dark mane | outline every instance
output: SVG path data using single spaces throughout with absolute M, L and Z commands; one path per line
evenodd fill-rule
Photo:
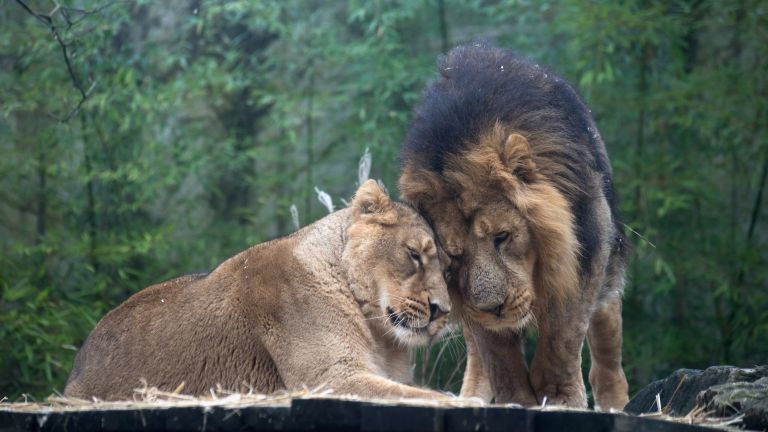
M 599 233 L 592 216 L 590 196 L 597 192 L 588 173 L 595 172 L 602 175 L 601 189 L 609 203 L 618 232 L 614 247 L 624 248 L 627 244 L 616 217 L 616 200 L 612 180 L 612 172 L 603 142 L 587 108 L 575 90 L 565 81 L 550 71 L 511 52 L 480 43 L 456 47 L 438 61 L 439 77 L 427 87 L 417 108 L 401 154 L 401 165 L 415 167 L 443 175 L 447 158 L 462 153 L 496 124 L 528 137 L 536 166 L 569 200 L 576 219 L 577 234 L 582 254 L 582 270 L 589 263 L 596 248 L 600 244 Z

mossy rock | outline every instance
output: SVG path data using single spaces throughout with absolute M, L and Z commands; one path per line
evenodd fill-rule
M 743 415 L 742 425 L 749 429 L 768 430 L 768 366 L 760 366 L 753 368 L 739 368 L 731 366 L 714 366 L 704 370 L 688 369 L 681 369 L 664 379 L 656 381 L 641 390 L 625 407 L 625 411 L 632 414 L 642 414 L 659 412 L 659 407 L 663 413 L 672 416 L 686 416 L 695 409 L 713 417 L 732 417 L 738 415 Z M 660 403 L 655 402 L 658 394 Z
M 740 382 L 716 385 L 700 393 L 697 397 L 697 405 L 705 408 L 706 412 L 712 415 L 720 417 L 729 417 L 737 415 L 744 415 L 742 422 L 747 429 L 768 429 L 768 378 L 762 378 L 753 382 Z

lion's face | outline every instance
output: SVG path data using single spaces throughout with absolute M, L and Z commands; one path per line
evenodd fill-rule
M 462 298 L 463 310 L 471 320 L 489 329 L 521 328 L 528 324 L 533 316 L 534 290 L 534 273 L 536 260 L 531 229 L 526 221 L 511 203 L 502 197 L 491 200 L 483 201 L 480 207 L 461 200 L 447 200 L 429 205 L 427 211 L 433 221 L 441 242 L 450 256 L 451 283 L 455 285 Z
M 534 298 L 533 279 L 535 256 L 532 246 L 531 232 L 526 222 L 512 204 L 503 198 L 498 200 L 484 203 L 482 207 L 475 209 L 467 209 L 466 232 L 463 254 L 458 258 L 462 261 L 457 277 L 466 301 L 467 311 L 472 319 L 488 329 L 518 328 L 525 326 L 532 316 Z
M 406 166 L 400 179 L 401 196 L 423 211 L 432 222 L 442 245 L 451 258 L 450 269 L 454 276 L 451 286 L 461 304 L 464 317 L 488 329 L 520 329 L 531 323 L 542 299 L 552 299 L 561 303 L 577 289 L 577 265 L 578 245 L 574 234 L 569 204 L 562 194 L 537 171 L 527 139 L 518 134 L 506 134 L 502 128 L 496 127 L 469 152 L 454 155 L 446 161 L 445 168 L 441 174 L 414 166 Z
M 424 219 L 412 208 L 402 204 L 391 202 L 384 191 L 374 182 L 368 181 L 359 189 L 352 204 L 355 209 L 355 220 L 347 231 L 347 247 L 344 253 L 349 263 L 354 256 L 355 263 L 351 265 L 355 273 L 351 279 L 359 281 L 358 297 L 371 300 L 369 306 L 363 308 L 366 317 L 387 334 L 391 334 L 399 342 L 412 346 L 425 345 L 445 327 L 450 304 L 444 273 L 448 261 L 446 255 L 435 242 L 433 232 Z

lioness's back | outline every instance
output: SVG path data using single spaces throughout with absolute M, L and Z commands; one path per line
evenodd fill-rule
M 261 392 L 271 392 L 282 387 L 273 363 L 261 345 L 256 330 L 227 306 L 227 296 L 210 284 L 209 275 L 200 274 L 182 277 L 149 287 L 137 293 L 104 317 L 89 336 L 76 357 L 71 375 L 65 389 L 65 396 L 110 399 L 122 398 L 143 385 L 139 379 L 143 377 L 150 385 L 170 391 L 185 382 L 184 393 L 201 394 L 218 384 L 230 389 L 239 389 L 245 381 Z M 91 375 L 100 371 L 109 374 L 108 386 L 104 386 L 105 378 Z

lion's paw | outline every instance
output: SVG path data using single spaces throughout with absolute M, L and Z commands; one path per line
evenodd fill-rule
M 551 379 L 556 377 L 531 372 L 531 383 L 537 398 L 541 406 L 559 405 L 574 408 L 587 408 L 587 403 L 585 387 L 582 379 L 580 375 L 574 378 L 566 377 L 561 377 L 558 381 Z

